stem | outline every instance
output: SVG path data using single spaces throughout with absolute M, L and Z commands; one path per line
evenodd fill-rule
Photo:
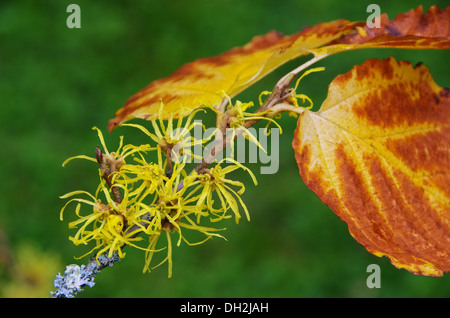
M 123 199 L 120 190 L 120 188 L 114 186 L 113 184 L 112 177 L 115 171 L 115 165 L 107 162 L 107 158 L 104 157 L 102 152 L 99 146 L 97 146 L 96 149 L 96 157 L 97 161 L 99 164 L 101 169 L 101 173 L 103 178 L 107 183 L 111 189 L 115 202 L 119 204 L 121 203 Z
M 216 120 L 216 127 L 220 127 L 221 126 L 223 122 L 223 118 L 225 111 L 226 105 L 227 107 L 228 100 L 227 98 L 223 98 L 220 104 L 218 105 L 217 110 L 218 110 Z
M 282 78 L 279 81 L 276 86 L 280 85 L 282 86 L 287 84 L 289 86 L 298 74 L 302 71 L 324 58 L 328 57 L 328 56 L 333 54 L 333 52 L 327 52 L 325 53 L 316 55 L 311 59 L 307 62 L 301 65 L 287 74 Z
M 305 109 L 303 108 L 294 107 L 292 104 L 288 103 L 279 103 L 274 106 L 270 109 L 277 113 L 284 112 L 284 111 L 289 112 L 294 112 L 298 114 L 299 114 L 303 113 Z

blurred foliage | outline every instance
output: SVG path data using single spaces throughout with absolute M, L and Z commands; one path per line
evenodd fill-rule
M 28 242 L 18 244 L 13 253 L 9 255 L 9 262 L 2 263 L 2 273 L 0 281 L 0 296 L 4 297 L 12 298 L 49 297 L 48 291 L 53 289 L 54 272 L 58 272 L 62 265 L 57 252 L 44 252 L 36 245 Z M 2 251 L 5 252 L 4 248 Z
M 94 190 L 98 182 L 97 167 L 93 163 L 78 161 L 63 169 L 60 164 L 68 157 L 79 154 L 93 154 L 98 141 L 92 126 L 98 126 L 106 132 L 106 123 L 127 98 L 154 80 L 168 75 L 183 64 L 198 58 L 219 54 L 235 46 L 245 45 L 254 35 L 264 34 L 273 29 L 290 35 L 306 26 L 337 19 L 366 20 L 369 1 L 320 1 L 218 0 L 126 1 L 2 0 L 0 4 L 0 129 L 2 140 L 0 174 L 0 227 L 8 238 L 9 245 L 0 247 L 12 255 L 20 254 L 24 242 L 34 242 L 33 253 L 44 253 L 35 269 L 47 268 L 46 278 L 51 283 L 57 271 L 64 272 L 64 266 L 76 262 L 73 257 L 84 254 L 68 240 L 67 222 L 59 222 L 59 211 L 63 204 L 59 196 L 74 189 Z M 168 280 L 165 266 L 143 275 L 143 253 L 129 249 L 125 259 L 99 274 L 94 288 L 85 290 L 82 297 L 450 297 L 449 275 L 439 278 L 416 276 L 393 267 L 387 259 L 371 255 L 349 235 L 346 225 L 304 185 L 299 175 L 291 145 L 295 119 L 285 116 L 282 120 L 284 133 L 280 138 L 280 169 L 275 175 L 259 175 L 259 186 L 248 185 L 244 198 L 252 216 L 251 222 L 230 223 L 226 235 L 228 241 L 216 239 L 195 247 L 182 246 L 174 249 L 174 276 Z M 301 90 L 312 98 L 318 108 L 326 95 L 328 85 L 334 77 L 371 57 L 384 58 L 389 56 L 427 65 L 439 85 L 448 87 L 448 51 L 372 49 L 345 53 L 330 57 L 316 65 L 327 67 L 325 72 L 312 74 L 303 80 Z M 242 101 L 257 100 L 259 91 L 271 88 L 282 75 L 306 59 L 299 59 L 284 66 L 238 97 Z M 421 5 L 420 1 L 389 1 L 375 1 L 391 17 Z M 112 150 L 123 133 L 127 142 L 137 144 L 144 141 L 142 135 L 120 127 L 106 137 Z M 66 8 L 71 2 L 81 6 L 81 29 L 68 29 Z M 381 289 L 366 288 L 367 266 L 373 263 L 381 266 Z M 39 298 L 42 294 L 29 289 L 27 294 L 17 293 L 2 283 L 0 292 L 3 297 L 30 296 Z M 4 261 L 0 278 L 2 282 L 9 279 Z M 61 265 L 56 269 L 53 255 L 58 255 Z M 434 1 L 443 9 L 449 1 Z M 249 165 L 255 173 L 259 173 L 258 165 Z

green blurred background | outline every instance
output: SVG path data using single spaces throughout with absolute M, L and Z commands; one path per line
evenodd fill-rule
M 72 0 L 12 1 L 2 0 L 0 4 L 0 157 L 0 297 L 47 297 L 55 275 L 70 263 L 86 263 L 73 259 L 87 250 L 70 243 L 67 222 L 59 221 L 59 212 L 64 202 L 59 196 L 74 189 L 94 190 L 98 180 L 96 164 L 77 160 L 64 169 L 60 164 L 68 157 L 79 154 L 92 154 L 98 141 L 91 127 L 98 126 L 106 132 L 106 123 L 129 97 L 155 79 L 167 76 L 183 64 L 201 57 L 217 55 L 233 47 L 246 44 L 253 36 L 264 34 L 273 29 L 290 35 L 306 26 L 337 19 L 366 20 L 369 14 L 366 10 L 368 3 L 376 3 L 391 17 L 421 5 L 421 1 L 343 1 L 339 0 L 299 1 L 202 0 L 142 1 L 102 1 Z M 387 259 L 371 255 L 349 235 L 346 225 L 304 185 L 298 173 L 291 144 L 296 120 L 283 115 L 284 132 L 280 139 L 280 169 L 275 175 L 259 175 L 257 188 L 249 182 L 243 197 L 252 215 L 251 222 L 230 223 L 225 234 L 229 241 L 215 239 L 199 246 L 174 248 L 174 276 L 168 280 L 166 265 L 143 276 L 143 252 L 128 248 L 126 258 L 97 276 L 95 288 L 86 288 L 81 297 L 450 297 L 450 277 L 434 278 L 416 276 L 393 267 Z M 328 85 L 334 77 L 371 57 L 384 58 L 390 56 L 428 65 L 437 83 L 449 88 L 448 69 L 449 51 L 425 51 L 373 49 L 338 54 L 316 64 L 326 67 L 326 71 L 312 74 L 303 80 L 301 92 L 307 93 L 319 106 L 326 96 Z M 260 90 L 271 90 L 277 79 L 306 59 L 299 59 L 284 66 L 238 97 L 242 100 L 256 102 Z M 81 29 L 66 28 L 67 7 L 72 2 L 81 7 Z M 105 137 L 112 150 L 122 133 L 129 143 L 141 143 L 141 136 L 120 128 Z M 368 264 L 378 264 L 381 269 L 381 288 L 369 289 L 366 285 Z M 443 9 L 449 1 L 434 1 Z M 423 2 L 427 11 L 432 2 Z M 253 164 L 252 170 L 258 174 L 259 168 Z

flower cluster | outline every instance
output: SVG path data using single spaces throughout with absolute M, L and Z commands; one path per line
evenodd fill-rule
M 281 130 L 276 120 L 285 110 L 293 117 L 312 107 L 312 101 L 307 95 L 295 93 L 302 78 L 312 72 L 323 71 L 323 67 L 307 70 L 297 81 L 295 88 L 285 90 L 281 96 L 273 99 L 272 92 L 265 91 L 260 94 L 260 109 L 253 113 L 247 111 L 254 103 L 232 102 L 224 91 L 217 92 L 224 97 L 220 109 L 206 105 L 192 111 L 183 123 L 184 111 L 181 107 L 179 112 L 164 114 L 164 106 L 161 101 L 157 119 L 150 120 L 151 131 L 142 125 L 134 124 L 121 124 L 141 130 L 149 138 L 151 143 L 135 146 L 130 144 L 124 145 L 122 136 L 116 152 L 109 152 L 101 131 L 95 127 L 103 149 L 97 148 L 95 158 L 83 155 L 72 157 L 64 162 L 63 166 L 73 159 L 85 159 L 99 163 L 99 184 L 94 194 L 84 191 L 72 191 L 61 198 L 70 199 L 60 211 L 61 221 L 67 205 L 76 201 L 75 215 L 77 219 L 69 223 L 69 228 L 77 228 L 76 234 L 68 238 L 76 245 L 95 244 L 84 256 L 95 251 L 97 260 L 104 256 L 111 258 L 114 254 L 123 259 L 125 246 L 134 247 L 145 251 L 144 273 L 166 262 L 169 266 L 169 278 L 172 274 L 172 234 L 177 235 L 176 246 L 185 241 L 188 245 L 200 244 L 213 237 L 224 237 L 217 232 L 223 230 L 210 225 L 233 216 L 237 224 L 242 217 L 242 212 L 249 221 L 249 212 L 241 197 L 245 189 L 244 184 L 231 178 L 234 171 L 240 169 L 248 172 L 256 186 L 256 178 L 248 168 L 231 158 L 217 159 L 217 154 L 229 145 L 233 149 L 235 137 L 242 135 L 265 151 L 257 138 L 247 129 L 260 120 L 267 121 L 266 131 L 272 122 Z M 205 128 L 199 121 L 194 121 L 194 116 L 205 108 L 216 110 L 216 130 L 208 136 L 204 136 Z M 191 150 L 193 146 L 205 148 L 214 136 L 213 149 L 201 158 Z M 184 233 L 187 229 L 203 234 L 199 242 L 190 242 Z M 155 253 L 165 250 L 167 255 L 155 266 L 151 264 Z M 200 164 L 188 172 L 187 158 L 201 159 Z M 80 211 L 83 204 L 90 207 L 89 213 L 85 214 Z M 299 106 L 298 99 L 310 102 L 308 107 Z M 201 138 L 190 132 L 199 128 L 201 132 Z M 262 95 L 271 95 L 263 104 Z M 161 242 L 161 237 L 165 238 L 165 244 Z
M 172 237 L 175 233 L 177 247 L 184 241 L 189 245 L 200 244 L 213 237 L 224 237 L 218 233 L 222 229 L 209 225 L 234 216 L 236 223 L 242 216 L 242 212 L 250 219 L 249 213 L 241 197 L 245 189 L 244 184 L 229 177 L 234 171 L 240 168 L 248 172 L 256 184 L 256 178 L 248 168 L 229 158 L 213 163 L 212 167 L 189 171 L 187 163 L 182 160 L 173 160 L 179 149 L 185 149 L 184 145 L 205 145 L 211 138 L 197 139 L 187 133 L 201 123 L 193 122 L 193 118 L 200 109 L 194 110 L 187 118 L 184 124 L 181 115 L 175 125 L 173 115 L 163 119 L 161 103 L 159 118 L 150 122 L 153 132 L 141 125 L 133 124 L 123 124 L 138 129 L 150 137 L 151 143 L 138 146 L 124 145 L 122 136 L 119 147 L 115 152 L 108 152 L 102 132 L 95 127 L 104 151 L 97 150 L 97 158 L 82 155 L 69 158 L 63 165 L 76 157 L 99 163 L 99 184 L 94 194 L 84 191 L 73 191 L 61 197 L 69 200 L 60 211 L 61 221 L 68 205 L 72 202 L 76 202 L 75 213 L 77 219 L 69 223 L 69 228 L 77 229 L 76 234 L 69 239 L 76 245 L 87 245 L 93 243 L 93 247 L 83 256 L 95 252 L 97 258 L 104 254 L 110 257 L 116 252 L 121 259 L 125 256 L 123 249 L 127 246 L 134 247 L 145 251 L 145 265 L 143 271 L 150 271 L 167 261 L 169 267 L 169 278 L 172 274 Z M 202 234 L 202 238 L 197 242 L 190 242 L 184 234 L 186 230 L 192 230 Z M 166 256 L 155 266 L 152 261 L 155 253 L 166 250 Z M 82 211 L 83 204 L 90 208 L 87 213 Z

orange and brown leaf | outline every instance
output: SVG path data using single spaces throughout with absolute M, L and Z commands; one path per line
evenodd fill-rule
M 183 66 L 168 77 L 154 81 L 127 100 L 124 106 L 116 112 L 114 119 L 110 120 L 108 127 L 110 131 L 122 123 L 132 118 L 140 118 L 151 120 L 157 118 L 161 100 L 164 104 L 163 117 L 167 117 L 171 113 L 177 112 L 183 107 L 186 115 L 196 108 L 203 105 L 218 105 L 224 97 L 223 92 L 232 97 L 251 85 L 281 65 L 300 56 L 310 54 L 311 50 L 326 44 L 354 30 L 355 25 L 345 20 L 339 20 L 329 23 L 322 23 L 304 30 L 288 37 L 274 30 L 263 36 L 257 36 L 249 43 L 242 47 L 237 47 L 217 56 L 198 59 Z
M 408 62 L 397 62 L 391 58 L 383 60 L 372 59 L 346 73 L 335 78 L 330 86 L 327 97 L 318 112 L 305 111 L 299 118 L 293 144 L 300 173 L 306 185 L 346 223 L 352 236 L 370 252 L 378 256 L 387 256 L 396 267 L 405 269 L 415 274 L 438 276 L 450 271 L 450 90 L 437 85 L 424 65 L 414 67 Z
M 115 118 L 111 119 L 108 125 L 110 131 L 124 122 L 133 118 L 153 119 L 157 117 L 161 100 L 164 104 L 163 118 L 183 108 L 184 116 L 201 105 L 217 106 L 223 99 L 223 92 L 233 97 L 286 62 L 310 53 L 328 55 L 348 50 L 373 47 L 424 48 L 444 49 L 450 47 L 450 6 L 443 10 L 433 5 L 425 15 L 421 6 L 405 14 L 400 14 L 391 22 L 385 13 L 381 17 L 381 27 L 371 29 L 367 27 L 365 22 L 352 22 L 345 20 L 339 20 L 327 23 L 321 23 L 303 30 L 291 36 L 286 36 L 274 31 L 262 36 L 255 37 L 251 42 L 242 47 L 238 47 L 214 57 L 202 58 L 185 65 L 168 77 L 153 82 L 127 100 L 124 106 L 115 113 Z M 325 48 L 322 52 L 317 48 Z

